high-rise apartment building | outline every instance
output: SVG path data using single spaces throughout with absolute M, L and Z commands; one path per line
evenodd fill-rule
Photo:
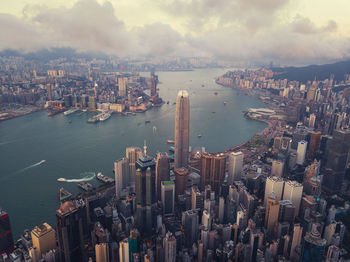
M 299 165 L 303 165 L 305 161 L 305 159 L 307 148 L 307 142 L 303 140 L 303 141 L 298 142 L 297 153 L 297 159 L 296 163 Z
M 184 194 L 187 184 L 187 182 L 189 171 L 187 168 L 185 168 L 181 167 L 183 168 L 178 168 L 174 170 L 175 176 L 175 184 L 176 196 Z
M 204 190 L 205 186 L 209 184 L 214 192 L 219 195 L 221 185 L 223 184 L 225 177 L 225 172 L 226 156 L 223 154 L 214 155 L 208 154 L 203 154 L 202 156 L 201 175 L 201 189 Z
M 175 168 L 187 167 L 188 163 L 189 143 L 189 133 L 190 115 L 190 111 L 189 96 L 187 91 L 181 90 L 178 94 L 176 104 L 175 127 L 175 151 L 174 155 L 175 161 Z

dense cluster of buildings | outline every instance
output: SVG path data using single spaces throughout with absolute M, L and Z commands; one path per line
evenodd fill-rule
M 56 229 L 45 223 L 24 234 L 14 244 L 7 212 L 0 210 L 0 255 L 0 261 L 29 261 L 66 262 L 95 261 L 99 262 L 160 261 L 174 262 L 179 261 L 267 261 L 325 261 L 329 262 L 346 261 L 349 249 L 347 227 L 350 205 L 348 201 L 346 175 L 349 159 L 350 140 L 349 117 L 349 102 L 346 90 L 335 93 L 329 80 L 328 84 L 315 82 L 307 86 L 288 84 L 289 91 L 286 97 L 279 94 L 270 94 L 275 106 L 297 100 L 301 108 L 293 124 L 280 121 L 281 127 L 269 143 L 269 149 L 256 155 L 256 159 L 246 160 L 245 151 L 219 153 L 189 152 L 190 116 L 190 99 L 187 91 L 180 91 L 177 98 L 175 118 L 175 142 L 173 158 L 164 152 L 159 152 L 155 158 L 148 156 L 146 142 L 143 148 L 128 147 L 124 158 L 114 161 L 115 182 L 62 203 L 56 214 Z M 227 85 L 244 81 L 245 77 L 236 77 L 237 71 L 224 76 L 220 81 L 227 81 Z M 271 73 L 264 70 L 250 72 L 248 76 L 256 75 L 255 82 L 264 82 Z M 247 88 L 264 88 L 255 83 Z

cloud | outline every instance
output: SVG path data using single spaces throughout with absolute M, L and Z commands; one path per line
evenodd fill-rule
M 116 16 L 117 11 L 109 1 L 100 4 L 95 0 L 79 0 L 70 8 L 52 8 L 42 5 L 30 5 L 23 9 L 23 17 L 19 18 L 5 14 L 0 14 L 0 29 L 2 36 L 0 43 L 0 49 L 12 48 L 27 51 L 53 47 L 70 47 L 82 51 L 102 52 L 122 57 L 127 56 L 169 56 L 173 55 L 184 56 L 210 56 L 235 62 L 250 63 L 266 63 L 270 61 L 283 64 L 296 64 L 321 63 L 350 57 L 350 38 L 339 38 L 333 33 L 337 31 L 337 23 L 331 19 L 325 26 L 318 26 L 307 17 L 297 16 L 289 22 L 279 19 L 279 12 L 289 4 L 289 0 L 234 0 L 230 1 L 222 0 L 174 0 L 165 3 L 156 2 L 162 8 L 171 8 L 166 13 L 177 14 L 186 22 L 187 34 L 180 34 L 169 24 L 159 22 L 131 28 L 127 28 L 123 21 Z

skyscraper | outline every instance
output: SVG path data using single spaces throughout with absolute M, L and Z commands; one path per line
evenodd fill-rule
M 127 92 L 126 87 L 126 80 L 128 80 L 124 77 L 119 77 L 118 80 L 118 95 L 120 96 L 124 96 L 122 97 L 126 96 Z
M 4 252 L 8 253 L 12 252 L 14 247 L 14 243 L 12 233 L 9 217 L 8 213 L 0 207 L 0 254 L 4 253 Z
M 175 184 L 176 196 L 184 194 L 187 184 L 187 180 L 188 174 L 189 172 L 187 168 L 178 168 L 174 170 L 175 176 Z
M 96 262 L 109 262 L 109 251 L 108 244 L 106 243 L 99 243 L 101 244 L 96 244 L 95 246 Z
M 31 231 L 31 234 L 33 246 L 33 247 L 37 249 L 39 258 L 41 258 L 43 254 L 51 250 L 56 248 L 56 243 L 55 232 L 49 224 L 45 223 L 41 224 L 43 225 L 37 226 Z
M 130 261 L 129 256 L 129 243 L 128 238 L 125 238 L 125 239 L 119 242 L 119 261 L 122 262 L 128 262 Z
M 298 142 L 297 153 L 297 159 L 296 163 L 299 165 L 303 165 L 304 164 L 307 148 L 307 142 L 303 140 L 303 141 Z
M 310 140 L 310 142 L 308 154 L 308 159 L 312 161 L 313 159 L 314 161 L 315 154 L 317 150 L 318 150 L 320 146 L 321 136 L 321 132 L 312 132 Z
M 350 129 L 344 129 L 342 130 L 334 130 L 333 134 L 333 138 L 330 142 L 329 146 L 327 149 L 328 153 L 328 157 L 326 165 L 326 174 L 324 175 L 323 184 L 324 188 L 331 192 L 335 192 L 340 191 L 342 186 L 345 174 L 345 169 L 347 164 L 350 147 Z
M 135 186 L 136 165 L 136 161 L 142 156 L 142 152 L 141 148 L 137 147 L 127 147 L 126 150 L 126 158 L 128 159 L 129 165 L 129 176 L 130 184 L 133 186 Z
M 241 152 L 233 152 L 229 154 L 229 158 L 228 177 L 228 184 L 231 185 L 233 184 L 233 181 L 239 181 L 241 178 L 242 173 L 243 169 L 243 153 Z
M 265 191 L 264 200 L 264 204 L 266 205 L 267 199 L 273 192 L 276 196 L 276 200 L 278 201 L 282 199 L 282 195 L 284 186 L 284 182 L 283 179 L 275 176 L 271 176 L 273 177 L 268 177 L 266 180 Z
M 299 212 L 300 205 L 303 191 L 303 185 L 299 183 L 296 181 L 286 181 L 284 186 L 283 199 L 284 200 L 290 200 L 295 208 L 295 211 L 294 216 L 298 216 Z
M 184 232 L 186 232 L 185 239 L 185 243 L 186 247 L 191 248 L 193 243 L 197 241 L 198 229 L 198 211 L 196 210 L 189 210 L 182 213 L 182 224 L 184 228 Z
M 302 235 L 303 229 L 300 224 L 294 224 L 293 234 L 293 238 L 291 246 L 290 255 L 290 259 L 292 262 L 296 262 L 299 261 L 299 255 L 297 251 L 297 246 L 298 248 L 301 244 Z
M 189 133 L 190 115 L 190 111 L 189 96 L 187 91 L 181 90 L 178 94 L 176 104 L 175 127 L 175 152 L 174 156 L 175 160 L 175 168 L 187 167 L 188 163 L 189 143 Z
M 156 187 L 155 189 L 157 200 L 160 200 L 161 198 L 161 181 L 169 181 L 170 179 L 170 173 L 169 175 L 170 169 L 170 164 L 169 160 L 168 155 L 167 153 L 157 153 L 156 164 Z
M 113 163 L 115 164 L 114 165 L 115 180 L 116 196 L 119 197 L 122 190 L 126 188 L 129 183 L 129 163 L 127 158 L 123 158 Z
M 205 186 L 209 184 L 216 194 L 219 194 L 221 185 L 224 181 L 225 177 L 225 172 L 226 156 L 223 154 L 212 155 L 210 154 L 204 154 L 202 155 L 201 178 L 201 189 L 204 190 Z
M 284 169 L 284 161 L 283 161 L 279 159 L 273 159 L 272 162 L 271 175 L 279 177 L 282 177 Z
M 279 202 L 276 198 L 275 194 L 271 194 L 267 199 L 266 207 L 265 222 L 265 226 L 267 229 L 267 231 L 270 236 L 275 236 L 273 235 L 277 232 L 275 230 L 277 226 L 279 210 L 280 206 Z
M 147 235 L 151 235 L 153 225 L 152 212 L 153 205 L 156 201 L 155 200 L 155 162 L 153 158 L 147 156 L 146 151 L 146 145 L 144 155 L 137 160 L 136 165 L 137 170 L 136 171 L 136 221 L 137 227 L 142 235 L 146 234 Z
M 167 233 L 166 233 L 165 237 L 163 240 L 163 245 L 165 256 L 164 262 L 175 262 L 176 260 L 176 240 L 174 236 L 169 232 Z
M 323 256 L 327 242 L 325 239 L 322 239 L 320 234 L 317 228 L 318 224 L 312 224 L 312 227 L 311 232 L 307 232 L 305 235 L 304 239 L 304 243 L 302 253 L 302 261 L 305 262 L 319 262 L 323 261 Z
M 87 255 L 85 246 L 88 235 L 86 216 L 86 207 L 84 204 L 68 201 L 60 206 L 56 213 L 56 222 L 57 238 L 60 260 L 66 262 L 78 262 L 87 261 Z
M 161 184 L 161 199 L 163 207 L 163 214 L 165 215 L 174 214 L 174 210 L 175 192 L 175 185 L 173 181 L 162 181 Z

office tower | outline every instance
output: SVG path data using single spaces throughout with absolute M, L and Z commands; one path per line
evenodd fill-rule
M 305 159 L 307 148 L 307 142 L 305 141 L 300 141 L 299 143 L 298 141 L 297 154 L 297 159 L 296 163 L 299 165 L 303 165 L 305 161 Z
M 41 258 L 43 254 L 51 250 L 56 248 L 56 243 L 55 232 L 49 224 L 45 223 L 44 223 L 39 226 L 36 226 L 31 232 L 32 241 L 33 245 L 33 248 L 36 248 L 38 253 L 39 258 Z
M 311 114 L 309 118 L 309 124 L 308 124 L 310 128 L 314 128 L 315 126 L 316 119 L 316 115 L 315 114 Z
M 157 96 L 157 87 L 158 79 L 157 75 L 155 75 L 154 69 L 152 69 L 151 74 L 151 89 L 150 87 L 151 95 L 152 97 Z
M 272 162 L 271 175 L 273 176 L 282 177 L 284 169 L 284 161 L 275 159 L 274 158 Z
M 198 262 L 203 262 L 203 253 L 204 251 L 203 244 L 202 240 L 198 240 Z
M 125 238 L 125 239 L 119 242 L 119 261 L 122 262 L 127 262 L 131 261 L 129 257 L 129 243 L 128 238 Z
M 301 141 L 306 141 L 308 136 L 308 130 L 303 126 L 297 126 L 296 130 L 293 133 L 291 147 L 292 149 L 297 150 L 298 144 Z
M 284 186 L 284 180 L 281 178 L 275 176 L 269 177 L 266 180 L 265 190 L 264 201 L 265 206 L 267 201 L 268 196 L 272 194 L 273 192 L 276 196 L 276 200 L 278 201 L 282 199 L 282 195 Z
M 241 179 L 243 168 L 243 153 L 241 152 L 233 152 L 229 154 L 228 175 L 228 184 L 231 185 L 233 184 L 233 181 L 240 181 Z
M 153 226 L 152 211 L 152 207 L 155 202 L 155 162 L 151 157 L 147 156 L 146 149 L 147 148 L 145 145 L 144 155 L 137 160 L 136 165 L 136 186 L 135 184 L 136 192 L 136 222 L 141 234 L 151 235 Z
M 185 243 L 186 247 L 191 248 L 193 243 L 197 241 L 198 229 L 198 211 L 196 210 L 189 210 L 182 213 L 182 224 L 184 228 L 184 232 L 186 232 L 185 239 Z
M 169 215 L 174 214 L 174 210 L 175 194 L 175 185 L 173 181 L 162 181 L 161 184 L 161 198 L 163 209 L 163 215 Z
M 127 91 L 126 86 L 127 78 L 123 77 L 119 77 L 118 80 L 118 95 L 124 97 L 127 95 Z
M 175 151 L 174 155 L 175 161 L 175 168 L 188 167 L 189 139 L 190 108 L 189 101 L 189 97 L 187 91 L 181 90 L 178 94 L 176 104 L 175 127 Z
M 169 158 L 167 153 L 157 153 L 156 162 L 156 169 L 155 173 L 156 177 L 156 187 L 155 189 L 157 200 L 160 200 L 161 198 L 161 182 L 164 181 L 169 181 L 170 179 L 170 165 Z
M 333 243 L 334 237 L 340 236 L 339 237 L 339 242 L 338 247 L 341 243 L 344 237 L 345 230 L 345 226 L 341 221 L 337 222 L 333 220 L 330 224 L 325 227 L 323 235 L 324 239 L 327 241 L 327 245 L 338 245 L 335 243 Z
M 74 262 L 87 261 L 87 257 L 85 243 L 86 245 L 86 239 L 88 239 L 88 233 L 86 217 L 86 206 L 80 203 L 76 202 L 67 201 L 60 206 L 56 213 L 56 224 L 57 238 L 60 260 L 66 262 Z
M 142 152 L 141 148 L 137 147 L 127 147 L 126 150 L 126 158 L 128 159 L 129 165 L 129 180 L 131 185 L 135 186 L 136 167 L 136 161 L 142 156 Z
M 276 234 L 275 229 L 277 226 L 278 219 L 280 206 L 278 199 L 277 201 L 274 194 L 273 194 L 267 198 L 266 208 L 265 221 L 265 227 L 267 228 L 267 232 L 270 236 L 274 236 Z
M 40 260 L 37 248 L 35 247 L 31 247 L 28 249 L 29 257 L 31 258 L 32 262 L 38 262 Z
M 311 135 L 309 147 L 308 154 L 308 159 L 310 160 L 314 160 L 315 156 L 315 153 L 319 150 L 321 138 L 321 132 L 317 132 L 313 131 Z
M 295 208 L 295 212 L 294 215 L 296 216 L 300 215 L 299 214 L 300 205 L 303 191 L 303 185 L 299 183 L 296 181 L 286 181 L 284 187 L 283 200 L 290 200 Z
M 174 170 L 175 176 L 175 184 L 176 196 L 181 195 L 183 195 L 187 186 L 187 180 L 189 172 L 187 168 L 185 168 L 181 167 Z
M 109 262 L 109 251 L 108 244 L 106 243 L 99 243 L 101 244 L 96 244 L 95 246 L 96 262 Z
M 52 101 L 52 92 L 51 85 L 49 84 L 47 84 L 47 95 L 48 101 Z
M 129 247 L 129 254 L 132 262 L 135 254 L 138 254 L 140 250 L 139 249 L 139 242 L 141 238 L 140 235 L 139 231 L 135 228 L 134 228 L 130 230 L 129 239 L 128 237 Z
M 219 208 L 218 219 L 220 224 L 222 224 L 224 221 L 225 205 L 225 198 L 223 197 L 219 197 Z
M 293 237 L 290 252 L 290 259 L 292 262 L 296 262 L 299 261 L 299 253 L 297 250 L 298 247 L 300 247 L 302 237 L 303 229 L 300 224 L 294 224 L 293 235 Z
M 201 178 L 201 189 L 204 190 L 205 186 L 209 184 L 210 185 L 212 190 L 213 190 L 218 196 L 220 192 L 220 188 L 224 181 L 225 177 L 225 172 L 226 156 L 223 154 L 212 155 L 210 154 L 204 154 L 202 155 Z
M 207 229 L 209 231 L 211 230 L 212 218 L 212 217 L 209 212 L 205 209 L 203 210 L 202 219 L 202 224 L 206 230 Z
M 329 144 L 328 151 L 327 149 L 328 154 L 326 166 L 326 172 L 323 179 L 323 184 L 324 188 L 333 193 L 340 191 L 342 186 L 345 174 L 345 169 L 347 164 L 350 147 L 350 128 L 345 130 L 334 130 L 333 137 Z
M 283 222 L 287 222 L 290 224 L 294 222 L 295 214 L 295 207 L 290 200 L 283 200 L 279 201 L 280 206 L 279 217 L 279 221 Z
M 336 246 L 332 245 L 328 247 L 326 262 L 338 262 L 339 260 L 340 252 L 340 248 Z
M 163 240 L 163 245 L 165 256 L 164 262 L 176 262 L 176 251 L 177 253 L 176 246 L 176 240 L 174 236 L 169 232 L 167 233 L 166 233 L 165 237 Z
M 89 109 L 96 109 L 96 100 L 94 96 L 89 96 L 88 99 L 89 103 L 88 101 L 88 105 Z
M 4 253 L 8 253 L 12 252 L 14 248 L 14 244 L 11 227 L 9 216 L 7 212 L 0 207 L 0 254 Z
M 129 163 L 127 158 L 123 158 L 113 163 L 115 164 L 114 165 L 115 180 L 116 196 L 119 197 L 120 197 L 121 191 L 127 187 L 129 183 L 129 172 L 128 174 L 129 168 Z
M 204 201 L 202 193 L 199 190 L 197 186 L 192 186 L 191 195 L 192 209 L 202 209 L 204 204 Z
M 315 92 L 316 90 L 316 86 L 310 86 L 307 92 L 307 98 L 306 98 L 308 103 L 313 101 L 314 99 Z
M 312 227 L 311 232 L 306 232 L 304 239 L 304 242 L 302 252 L 302 261 L 305 262 L 319 262 L 323 261 L 323 256 L 327 242 L 325 239 L 322 239 L 320 234 L 317 228 L 318 224 L 312 224 Z

